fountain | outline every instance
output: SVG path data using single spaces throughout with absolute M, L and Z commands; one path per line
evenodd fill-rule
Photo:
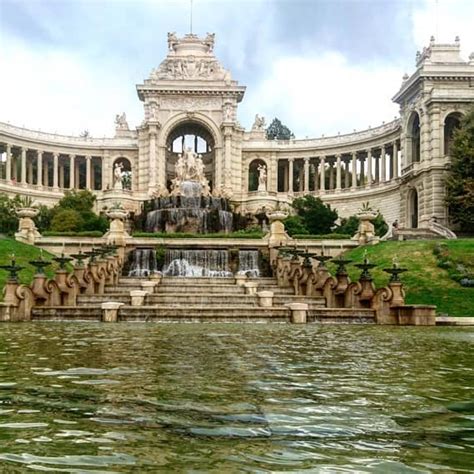
M 157 263 L 156 250 L 150 247 L 148 248 L 138 248 L 133 251 L 130 255 L 129 260 L 130 258 L 129 265 L 130 263 L 128 274 L 129 277 L 146 277 L 151 275 L 160 273 L 158 267 Z
M 228 250 L 212 250 L 208 249 L 204 250 L 168 249 L 165 256 L 165 263 L 163 269 L 163 274 L 167 276 L 192 277 L 232 277 L 233 275 L 230 269 L 229 260 L 229 254 Z
M 239 267 L 237 273 L 239 275 L 245 275 L 249 277 L 260 277 L 259 260 L 259 254 L 258 250 L 239 250 Z
M 184 153 L 179 155 L 175 168 L 176 177 L 172 181 L 171 192 L 162 189 L 159 196 L 150 202 L 152 210 L 146 214 L 145 231 L 150 232 L 183 232 L 202 233 L 219 231 L 227 233 L 232 230 L 233 221 L 228 202 L 225 198 L 210 195 L 209 181 L 204 177 L 204 167 L 201 156 L 187 148 Z

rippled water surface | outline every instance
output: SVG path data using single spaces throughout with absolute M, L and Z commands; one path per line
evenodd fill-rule
M 0 473 L 47 471 L 83 473 L 144 472 L 379 472 L 383 473 L 474 472 L 474 329 L 461 328 L 397 328 L 342 326 L 240 325 L 195 325 L 31 323 L 0 325 Z

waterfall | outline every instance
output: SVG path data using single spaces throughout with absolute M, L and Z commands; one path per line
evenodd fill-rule
M 229 265 L 228 250 L 182 250 L 170 249 L 166 251 L 164 269 L 163 273 L 168 276 L 191 277 L 232 277 Z
M 242 275 L 246 275 L 250 277 L 260 277 L 260 272 L 258 263 L 259 261 L 259 254 L 258 250 L 239 250 L 239 268 L 237 274 Z
M 182 232 L 203 233 L 221 231 L 228 233 L 232 231 L 233 223 L 233 216 L 226 199 L 202 195 L 202 184 L 192 181 L 183 181 L 180 187 L 182 194 L 174 196 L 165 196 L 154 199 L 151 203 L 153 209 L 147 213 L 145 227 L 146 232 Z
M 130 268 L 128 274 L 129 277 L 146 277 L 155 274 L 159 273 L 157 266 L 156 253 L 155 249 L 151 248 L 137 248 L 130 254 L 129 258 L 130 264 Z

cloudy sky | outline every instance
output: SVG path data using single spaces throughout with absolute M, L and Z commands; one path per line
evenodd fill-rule
M 263 114 L 269 122 L 276 115 L 294 131 L 298 138 L 345 133 L 390 121 L 398 112 L 398 107 L 391 102 L 405 72 L 413 73 L 416 50 L 427 45 L 432 34 L 441 42 L 453 42 L 455 36 L 460 35 L 463 56 L 467 58 L 474 49 L 474 0 L 194 0 L 193 31 L 198 34 L 216 32 L 216 56 L 248 90 L 239 110 L 239 121 L 249 129 L 256 113 Z M 0 0 L 0 121 L 41 130 L 76 135 L 87 128 L 93 136 L 113 135 L 115 113 L 126 111 L 130 126 L 136 127 L 141 121 L 144 113 L 135 88 L 166 55 L 168 31 L 176 31 L 179 36 L 189 32 L 190 0 Z

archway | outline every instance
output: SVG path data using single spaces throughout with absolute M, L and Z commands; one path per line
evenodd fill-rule
M 257 191 L 259 184 L 259 172 L 258 168 L 261 166 L 265 166 L 267 168 L 266 164 L 263 160 L 259 159 L 255 159 L 249 164 L 248 177 L 248 191 Z
M 121 167 L 122 175 L 122 185 L 123 189 L 128 190 L 132 190 L 132 169 L 131 162 L 127 158 L 123 157 L 118 157 L 120 158 L 115 159 L 113 163 L 112 170 L 112 178 L 111 182 L 114 183 L 114 179 L 115 179 L 113 174 L 116 164 L 120 164 L 122 168 Z
M 455 130 L 460 127 L 462 115 L 457 112 L 453 112 L 448 115 L 445 119 L 444 124 L 444 154 L 449 156 L 451 153 L 452 144 L 453 144 Z
M 175 176 L 175 166 L 179 156 L 188 148 L 201 156 L 204 166 L 204 172 L 212 191 L 215 180 L 215 143 L 211 132 L 204 126 L 199 123 L 193 121 L 182 123 L 171 130 L 166 140 L 166 166 L 165 170 L 166 176 L 166 187 L 171 191 L 171 183 Z
M 408 164 L 420 161 L 421 157 L 421 141 L 420 120 L 419 116 L 417 112 L 413 112 L 411 115 L 407 125 L 407 142 Z
M 416 189 L 412 189 L 409 194 L 408 199 L 408 221 L 411 228 L 418 228 L 418 194 Z

